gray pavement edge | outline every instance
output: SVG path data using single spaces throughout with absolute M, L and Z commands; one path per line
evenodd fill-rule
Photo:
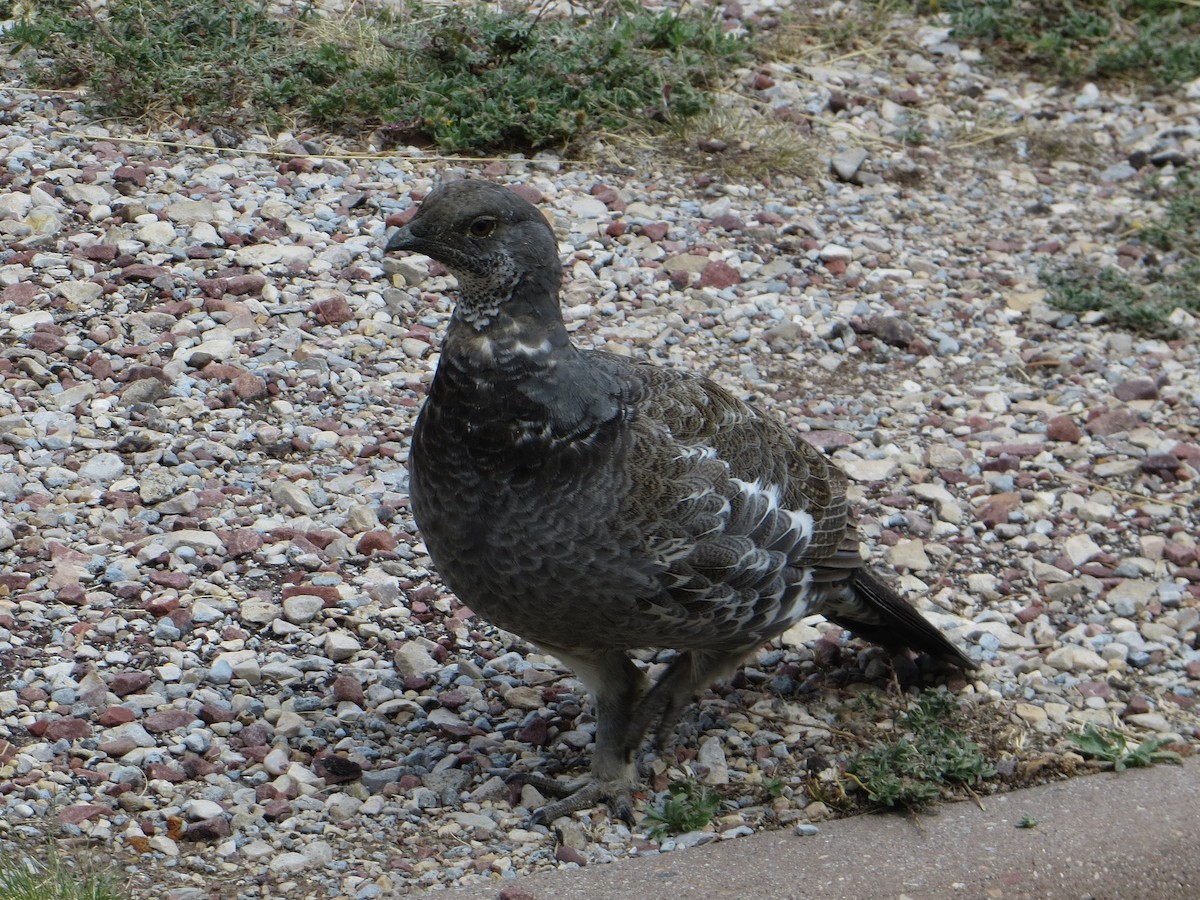
M 1069 898 L 1183 900 L 1200 899 L 1200 758 L 1190 758 L 1182 765 L 1161 764 L 1152 768 L 1080 777 L 982 799 L 983 808 L 968 802 L 941 805 L 921 815 L 876 814 L 822 823 L 816 836 L 798 836 L 790 830 L 762 833 L 676 852 L 540 873 L 436 892 L 448 900 L 495 900 L 503 888 L 519 889 L 535 900 L 624 900 L 761 898 L 767 900 L 854 898 L 947 898 L 1005 900 Z M 1038 822 L 1033 828 L 1016 827 L 1026 814 Z

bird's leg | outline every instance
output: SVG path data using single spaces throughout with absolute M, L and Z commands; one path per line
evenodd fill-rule
M 639 782 L 634 760 L 645 730 L 633 736 L 630 731 L 634 710 L 646 691 L 647 683 L 644 675 L 622 651 L 611 651 L 587 655 L 545 648 L 572 667 L 594 698 L 597 720 L 591 775 L 573 782 L 564 783 L 538 776 L 526 778 L 526 782 L 544 791 L 562 796 L 561 800 L 549 804 L 534 813 L 534 822 L 548 823 L 559 817 L 606 801 L 615 816 L 632 825 L 632 792 Z
M 639 749 L 644 736 L 654 722 L 658 722 L 655 737 L 656 746 L 661 750 L 666 748 L 684 710 L 692 702 L 697 691 L 732 674 L 745 655 L 744 650 L 732 654 L 707 651 L 684 651 L 676 657 L 638 705 L 634 712 L 627 732 L 631 741 L 637 742 L 627 749 L 633 754 Z

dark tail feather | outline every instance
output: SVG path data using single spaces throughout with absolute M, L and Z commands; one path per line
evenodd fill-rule
M 963 670 L 972 670 L 978 667 L 943 634 L 895 591 L 863 566 L 854 572 L 851 582 L 853 597 L 850 602 L 830 603 L 827 608 L 818 610 L 830 620 L 867 640 L 880 645 L 893 652 L 905 648 L 924 653 Z

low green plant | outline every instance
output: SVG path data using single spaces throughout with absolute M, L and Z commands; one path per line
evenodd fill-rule
M 720 797 L 709 788 L 693 780 L 671 783 L 660 807 L 651 809 L 647 814 L 647 821 L 653 824 L 647 834 L 652 840 L 660 840 L 670 834 L 679 834 L 701 829 L 709 823 L 720 808 Z
M 846 773 L 849 779 L 866 793 L 871 802 L 890 807 L 919 808 L 940 797 L 945 787 L 975 784 L 995 774 L 979 747 L 955 726 L 959 713 L 951 695 L 943 691 L 922 693 L 911 708 L 897 718 L 897 737 L 860 752 L 850 760 Z
M 1200 6 L 1178 0 L 935 0 L 925 0 L 916 4 L 919 11 L 947 13 L 956 39 L 976 42 L 995 60 L 1011 63 L 1063 81 L 1111 78 L 1123 78 L 1169 84 L 1200 77 Z
M 1089 722 L 1080 733 L 1068 734 L 1069 739 L 1077 745 L 1081 754 L 1088 758 L 1096 759 L 1112 767 L 1117 773 L 1128 768 L 1147 767 L 1162 762 L 1182 763 L 1182 758 L 1178 752 L 1161 749 L 1173 741 L 1168 737 L 1157 737 L 1131 744 L 1124 734 L 1112 729 L 1101 729 Z
M 127 900 L 128 894 L 117 887 L 113 878 L 107 873 L 79 867 L 77 863 L 68 862 L 51 846 L 45 858 L 39 860 L 23 852 L 12 850 L 0 852 L 0 900 Z
M 1034 828 L 1039 824 L 1037 819 L 1028 813 L 1025 813 L 1017 823 L 1015 827 L 1023 829 L 1030 829 Z
M 786 780 L 780 777 L 774 776 L 768 776 L 762 780 L 762 787 L 767 796 L 772 799 L 777 799 L 782 796 L 787 785 Z
M 85 0 L 41 0 L 2 40 L 37 52 L 26 55 L 26 74 L 38 85 L 61 88 L 87 84 L 89 101 L 102 116 L 175 117 L 206 127 L 218 125 L 310 127 L 356 135 L 374 132 L 398 142 L 432 142 L 447 151 L 481 152 L 565 144 L 590 131 L 694 115 L 709 107 L 709 91 L 744 51 L 712 12 L 649 11 L 630 1 L 610 5 L 601 16 L 562 18 L 491 5 L 405 6 L 401 14 L 361 4 L 337 19 L 317 15 L 307 3 L 272 11 L 268 4 L 220 0 L 179 0 L 165 16 L 156 0 L 111 0 L 104 6 Z
M 1142 225 L 1135 234 L 1143 244 L 1155 251 L 1146 253 L 1138 267 L 1128 270 L 1111 266 L 1073 265 L 1043 270 L 1038 277 L 1047 290 L 1047 301 L 1052 307 L 1077 314 L 1094 311 L 1103 312 L 1106 324 L 1165 338 L 1181 337 L 1179 327 L 1170 320 L 1174 310 L 1181 309 L 1193 315 L 1200 314 L 1200 182 L 1190 170 L 1184 170 L 1168 185 L 1161 184 L 1158 179 L 1148 179 L 1150 193 L 1166 203 L 1161 220 Z
M 1183 169 L 1170 187 L 1163 187 L 1156 179 L 1150 188 L 1167 201 L 1164 220 L 1145 225 L 1139 232 L 1140 239 L 1148 245 L 1164 251 L 1176 251 L 1192 257 L 1200 257 L 1200 181 L 1193 170 Z

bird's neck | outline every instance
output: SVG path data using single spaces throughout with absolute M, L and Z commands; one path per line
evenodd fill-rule
M 506 372 L 533 374 L 574 353 L 563 322 L 557 296 L 558 281 L 539 285 L 527 279 L 517 281 L 505 296 L 498 298 L 491 294 L 480 296 L 460 279 L 463 296 L 455 308 L 442 349 L 443 359 L 451 359 L 461 368 L 500 375 Z

